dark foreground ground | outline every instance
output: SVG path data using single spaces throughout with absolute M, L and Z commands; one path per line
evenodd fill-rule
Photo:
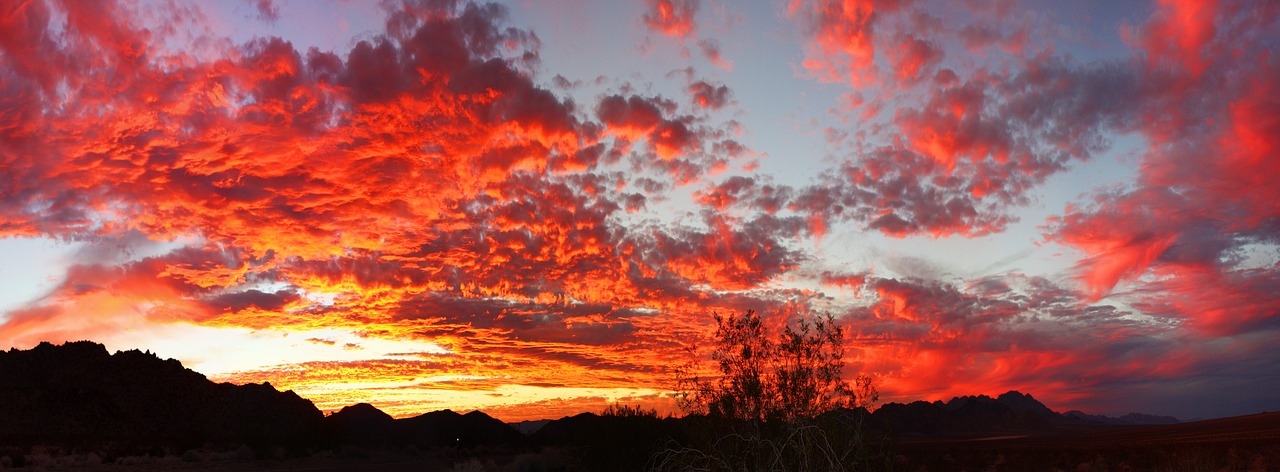
M 1264 413 L 1255 415 L 1168 425 L 1120 426 L 1083 426 L 1039 434 L 945 438 L 905 437 L 898 440 L 895 470 L 917 471 L 973 470 L 1150 471 L 1280 471 L 1280 413 Z
M 1091 425 L 1023 435 L 931 437 L 923 436 L 900 437 L 882 449 L 884 470 L 913 471 L 1204 471 L 1280 471 L 1280 412 L 1170 425 L 1130 426 Z M 38 448 L 23 456 L 20 467 L 13 463 L 14 457 L 0 455 L 0 465 L 9 470 L 152 471 L 157 470 L 226 471 L 458 471 L 475 472 L 599 470 L 580 460 L 585 455 L 607 453 L 569 448 L 544 448 L 539 450 L 511 451 L 498 448 L 442 449 L 428 451 L 349 447 L 336 451 L 323 451 L 303 456 L 282 451 L 254 451 L 244 448 L 228 451 L 189 450 L 180 455 L 148 455 L 117 457 L 109 464 L 93 454 L 63 451 L 55 448 Z M 643 464 L 633 464 L 627 469 L 642 470 Z

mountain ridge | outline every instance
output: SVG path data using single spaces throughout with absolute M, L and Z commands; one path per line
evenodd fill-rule
M 1192 444 L 1222 464 L 1257 466 L 1256 456 L 1275 452 L 1273 438 L 1280 438 L 1280 412 L 1189 423 L 1135 425 L 1141 422 L 1169 422 L 1177 419 L 1136 413 L 1114 418 L 1073 411 L 1057 414 L 1031 395 L 1012 390 L 999 395 L 961 395 L 947 401 L 888 403 L 873 412 L 862 409 L 836 409 L 806 421 L 804 425 L 750 422 L 696 415 L 660 418 L 655 414 L 610 415 L 589 413 L 510 425 L 477 410 L 462 414 L 445 409 L 397 419 L 368 403 L 351 404 L 327 415 L 293 391 L 280 391 L 268 383 L 240 385 L 217 383 L 175 361 L 137 350 L 109 352 L 100 344 L 84 341 L 55 346 L 46 342 L 27 351 L 0 350 L 0 468 L 61 468 L 113 464 L 136 470 L 169 470 L 178 462 L 235 461 L 236 470 L 279 470 L 286 463 L 301 470 L 337 470 L 415 464 L 423 470 L 446 470 L 450 464 L 470 470 L 649 470 L 656 455 L 714 444 L 745 431 L 784 433 L 789 428 L 817 428 L 824 437 L 855 441 L 863 447 L 895 447 L 926 470 L 954 470 L 961 462 L 981 471 L 1000 459 L 1036 470 L 1070 467 L 1101 457 L 1091 451 L 1110 448 L 1110 457 L 1131 460 L 1144 455 L 1181 461 Z M 1136 463 L 1139 470 L 1159 465 L 1149 461 Z M 1245 451 L 1241 457 L 1211 451 Z
M 508 424 L 477 410 L 463 414 L 444 409 L 406 418 L 394 418 L 369 403 L 358 403 L 325 415 L 313 403 L 291 391 L 279 391 L 268 383 L 239 385 L 211 382 L 204 375 L 184 367 L 179 361 L 136 350 L 110 352 L 102 345 L 87 340 L 56 345 L 44 342 L 29 350 L 0 351 L 0 378 L 12 379 L 0 387 L 0 439 L 87 441 L 127 438 L 139 441 L 164 441 L 178 446 L 212 440 L 230 443 L 275 444 L 412 444 L 426 447 L 540 443 L 586 439 L 582 431 L 614 428 L 620 420 L 588 413 L 558 419 Z M 873 412 L 849 410 L 842 414 L 863 416 L 874 429 L 905 434 L 944 435 L 1048 430 L 1066 424 L 1168 424 L 1177 418 L 1138 414 L 1115 418 L 1072 411 L 1057 414 L 1030 395 L 1011 390 L 994 398 L 986 395 L 960 396 L 945 402 L 888 403 Z M 654 419 L 644 427 L 656 432 L 671 429 L 670 421 Z

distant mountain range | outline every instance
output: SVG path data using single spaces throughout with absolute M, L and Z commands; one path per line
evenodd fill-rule
M 589 413 L 559 419 L 507 424 L 478 411 L 462 414 L 446 410 L 398 420 L 368 404 L 352 405 L 326 416 L 309 401 L 289 391 L 281 392 L 268 384 L 236 385 L 212 382 L 177 362 L 134 350 L 111 354 L 100 344 L 84 341 L 55 345 L 43 343 L 30 350 L 0 351 L 0 444 L 118 444 L 167 447 L 176 450 L 210 444 L 299 447 L 334 447 L 345 444 L 432 447 L 590 445 L 606 439 L 614 446 L 625 444 L 648 446 L 665 438 L 679 438 L 689 418 L 604 417 Z M 869 428 L 898 435 L 977 435 L 1050 430 L 1075 425 L 1119 425 L 1175 423 L 1177 418 L 1134 414 L 1114 418 L 1077 412 L 1056 413 L 1026 393 L 1009 392 L 994 398 L 979 395 L 954 398 L 947 402 L 888 403 L 872 413 L 851 410 L 831 413 L 862 417 Z
M 1113 425 L 1143 425 L 1166 424 L 1174 424 L 1182 421 L 1174 416 L 1160 416 L 1137 413 L 1129 413 L 1120 417 L 1116 418 L 1099 415 L 1092 415 L 1086 414 L 1077 410 L 1071 410 L 1063 414 L 1064 416 L 1090 422 Z
M 109 354 L 103 345 L 82 340 L 57 346 L 44 342 L 30 350 L 0 351 L 0 426 L 0 445 L 46 444 L 89 445 L 109 444 L 142 447 L 158 446 L 177 451 L 214 444 L 307 448 L 348 444 L 396 444 L 422 447 L 521 444 L 527 437 L 506 424 L 477 411 L 463 415 L 447 410 L 428 413 L 412 418 L 395 419 L 368 404 L 351 405 L 326 417 L 314 404 L 290 391 L 281 392 L 267 383 L 240 385 L 213 382 L 173 360 L 162 360 L 152 354 L 133 350 Z
M 28 351 L 0 351 L 0 421 L 0 442 L 51 442 L 76 443 L 126 439 L 140 443 L 199 443 L 207 441 L 290 443 L 319 429 L 325 416 L 309 401 L 291 392 L 281 393 L 267 384 L 251 385 L 216 384 L 174 360 L 162 360 L 153 355 L 133 350 L 109 354 L 103 345 L 81 340 L 57 346 L 43 343 Z
M 1099 415 L 1089 415 L 1073 410 L 1066 413 L 1058 413 L 1048 408 L 1029 394 L 1011 391 L 994 398 L 984 395 L 956 397 L 944 403 L 940 401 L 928 402 L 919 401 L 906 404 L 890 403 L 884 405 L 871 414 L 872 424 L 885 430 L 908 434 L 940 435 L 945 434 L 983 434 L 1010 433 L 1046 430 L 1064 426 L 1097 424 L 1106 425 L 1170 424 L 1179 422 L 1178 418 L 1132 413 L 1116 418 Z

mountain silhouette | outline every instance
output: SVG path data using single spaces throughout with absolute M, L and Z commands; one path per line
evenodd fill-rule
M 540 420 L 529 420 L 507 423 L 518 431 L 526 435 L 532 435 L 538 431 L 552 420 L 546 419 Z
M 395 429 L 395 419 L 386 413 L 367 403 L 362 403 L 348 406 L 326 417 L 325 424 L 330 440 L 338 444 L 354 444 L 358 445 L 385 444 L 397 441 Z
M 442 410 L 414 417 L 397 420 L 396 427 L 417 444 L 427 446 L 443 446 L 472 447 L 482 445 L 522 445 L 526 440 L 525 436 L 506 423 L 491 417 L 479 411 L 474 411 L 464 414 L 459 414 L 450 410 Z
M 686 440 L 689 431 L 698 419 L 692 417 L 661 419 L 654 416 L 610 416 L 591 413 L 583 413 L 548 422 L 530 436 L 535 444 L 544 447 L 565 447 L 580 451 L 578 459 L 585 470 L 628 470 L 628 464 L 643 464 L 655 449 L 671 438 Z
M 423 448 L 438 447 L 453 447 L 496 446 L 500 445 L 519 446 L 527 442 L 527 438 L 511 426 L 478 411 L 462 414 L 447 410 L 436 411 L 409 418 L 396 419 L 369 404 L 362 403 L 346 407 L 325 418 L 325 426 L 330 444 L 419 446 Z
M 34 442 L 75 443 L 125 440 L 156 444 L 187 445 L 221 441 L 251 444 L 293 444 L 308 440 L 324 420 L 323 414 L 309 401 L 289 391 L 281 392 L 267 384 L 236 385 L 210 382 L 203 375 L 184 368 L 177 360 L 162 360 L 153 355 L 134 350 L 109 354 L 103 345 L 82 340 L 57 346 L 45 342 L 28 351 L 0 351 L 0 412 L 0 439 L 11 443 Z
M 1016 433 L 1046 431 L 1063 426 L 1085 424 L 1110 425 L 1168 424 L 1180 422 L 1176 417 L 1130 414 L 1120 418 L 1085 414 L 1078 411 L 1071 411 L 1064 414 L 1055 412 L 1030 395 L 1015 391 L 1009 391 L 994 398 L 984 395 L 955 397 L 945 403 L 940 401 L 928 402 L 919 401 L 906 404 L 891 403 L 884 405 L 871 414 L 872 424 L 877 428 L 901 434 L 936 435 Z
M 1181 422 L 1178 418 L 1170 416 L 1161 416 L 1136 413 L 1131 413 L 1118 417 L 1111 417 L 1100 415 L 1090 415 L 1077 410 L 1071 410 L 1062 414 L 1066 418 L 1089 422 L 1112 425 L 1149 425 L 1172 424 Z
M 495 446 L 516 448 L 579 447 L 608 452 L 591 459 L 605 465 L 637 458 L 656 444 L 681 438 L 717 419 L 702 417 L 673 418 L 604 416 L 586 413 L 551 421 L 531 422 L 539 427 L 530 435 L 476 410 L 463 415 L 446 409 L 399 420 L 366 403 L 352 405 L 326 416 L 309 401 L 290 391 L 281 392 L 267 383 L 242 385 L 212 382 L 173 359 L 163 360 L 150 353 L 133 350 L 110 354 L 102 344 L 82 341 L 57 345 L 42 343 L 31 350 L 0 350 L 0 443 L 12 445 L 59 444 L 69 445 L 130 444 L 179 450 L 212 444 L 295 447 L 301 449 L 330 448 L 346 445 L 369 446 L 416 446 L 420 448 L 465 448 Z M 985 395 L 956 397 L 946 402 L 887 403 L 872 413 L 865 410 L 837 410 L 823 417 L 851 417 L 870 430 L 887 434 L 920 436 L 983 435 L 1045 431 L 1076 425 L 1124 425 L 1177 423 L 1177 418 L 1135 414 L 1114 418 L 1077 412 L 1058 414 L 1028 394 L 1011 391 L 994 398 Z

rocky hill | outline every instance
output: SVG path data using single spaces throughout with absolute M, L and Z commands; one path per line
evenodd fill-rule
M 175 360 L 162 360 L 148 352 L 124 351 L 111 354 L 100 344 L 83 341 L 59 345 L 43 343 L 30 350 L 0 352 L 0 409 L 0 438 L 10 443 L 37 442 L 71 443 L 128 440 L 142 443 L 195 444 L 212 441 L 251 443 L 291 444 L 311 440 L 325 418 L 313 404 L 290 391 L 280 392 L 268 384 L 238 385 L 213 383 Z

